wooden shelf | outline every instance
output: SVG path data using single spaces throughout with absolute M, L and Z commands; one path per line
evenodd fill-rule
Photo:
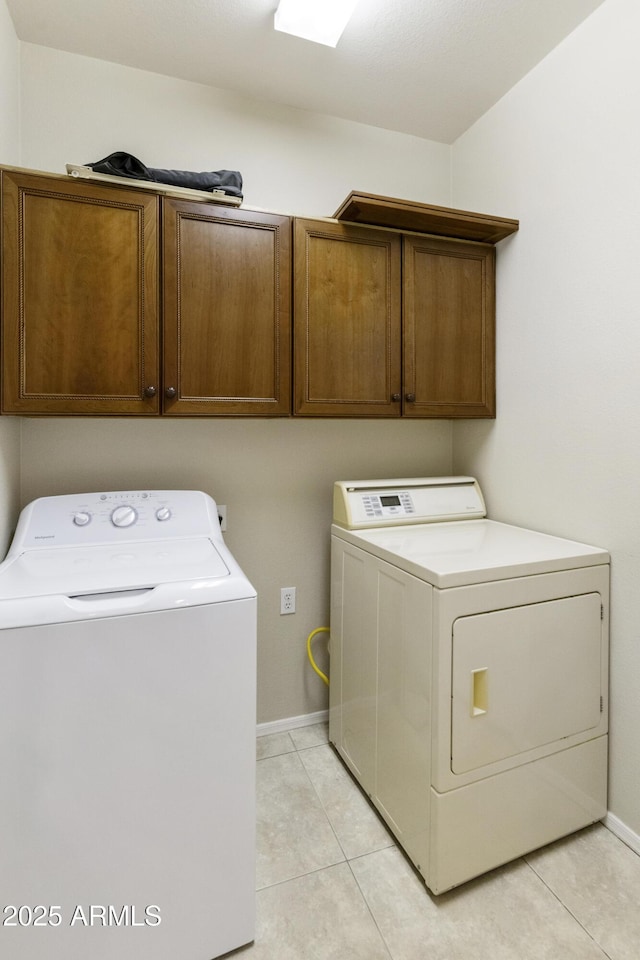
M 519 230 L 519 221 L 410 201 L 352 191 L 333 215 L 337 220 L 431 234 L 441 236 L 494 244 Z

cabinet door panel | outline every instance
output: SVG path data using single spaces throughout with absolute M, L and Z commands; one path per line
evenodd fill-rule
M 494 359 L 495 341 L 494 274 L 495 250 L 489 245 L 404 237 L 403 325 L 405 397 L 404 416 L 487 417 L 495 415 L 495 382 Z M 406 396 L 412 396 L 416 399 L 408 403 Z
M 400 416 L 400 238 L 394 234 L 327 222 L 296 220 L 295 229 L 295 413 L 320 416 Z
M 164 200 L 164 234 L 165 386 L 176 390 L 175 398 L 164 398 L 164 411 L 172 415 L 286 415 L 290 413 L 290 322 L 290 218 L 182 201 Z
M 158 210 L 155 196 L 75 181 L 10 173 L 3 171 L 3 412 L 29 414 L 155 414 L 158 410 L 157 393 L 149 399 L 143 394 L 147 386 L 158 389 L 157 226 Z

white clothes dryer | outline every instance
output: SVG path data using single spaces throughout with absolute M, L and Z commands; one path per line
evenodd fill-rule
M 433 892 L 437 894 L 602 818 L 606 814 L 607 786 L 609 557 L 605 550 L 487 519 L 483 496 L 475 479 L 466 477 L 336 482 L 332 531 L 330 739 Z
M 256 594 L 222 539 L 215 501 L 199 491 L 140 491 L 95 493 L 38 499 L 23 510 L 8 557 L 0 566 L 0 902 L 3 913 L 0 931 L 0 955 L 20 960 L 210 960 L 254 939 Z

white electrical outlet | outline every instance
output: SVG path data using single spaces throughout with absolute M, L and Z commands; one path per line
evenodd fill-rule
M 227 530 L 227 506 L 225 505 L 216 504 L 220 525 L 221 531 L 223 532 Z
M 296 587 L 283 587 L 280 592 L 280 615 L 295 614 L 296 598 Z

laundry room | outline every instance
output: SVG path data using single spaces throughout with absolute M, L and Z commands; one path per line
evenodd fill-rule
M 529 66 L 477 114 L 435 129 L 422 122 L 438 89 L 412 89 L 396 126 L 369 113 L 332 113 L 320 92 L 339 48 L 317 53 L 318 95 L 303 103 L 248 91 L 240 69 L 228 84 L 189 77 L 153 58 L 153 41 L 169 13 L 149 8 L 117 58 L 108 56 L 88 8 L 68 1 L 52 4 L 47 15 L 68 22 L 69 43 L 59 41 L 28 0 L 0 0 L 0 165 L 53 174 L 124 149 L 150 166 L 188 170 L 238 169 L 244 179 L 242 207 L 303 218 L 331 218 L 352 190 L 519 221 L 519 230 L 496 244 L 496 417 L 456 417 L 0 416 L 0 550 L 9 546 L 20 510 L 37 497 L 115 490 L 201 490 L 226 507 L 225 542 L 257 591 L 257 724 L 263 738 L 293 736 L 291 751 L 273 765 L 274 782 L 328 719 L 328 688 L 311 668 L 305 645 L 311 630 L 330 625 L 330 534 L 335 480 L 463 476 L 478 478 L 491 519 L 604 548 L 611 556 L 608 798 L 603 833 L 592 834 L 597 855 L 573 862 L 564 847 L 545 880 L 551 887 L 563 869 L 581 874 L 592 893 L 598 883 L 598 867 L 623 878 L 635 905 L 640 894 L 640 755 L 637 749 L 640 599 L 640 526 L 635 477 L 640 468 L 640 410 L 636 367 L 640 349 L 640 285 L 635 236 L 640 210 L 640 131 L 636 120 L 640 98 L 640 10 L 633 0 L 571 1 L 557 24 L 558 38 L 545 48 L 542 36 Z M 549 925 L 567 957 L 634 959 L 640 926 L 601 890 L 578 904 L 557 894 L 591 939 L 574 939 L 561 918 Z M 276 913 L 277 886 L 302 877 L 310 892 L 291 891 L 292 903 L 328 902 L 320 871 L 351 904 L 353 876 L 338 872 L 347 857 L 329 852 L 327 860 L 290 874 L 266 873 L 257 909 Z M 352 956 L 422 958 L 387 918 Z M 485 911 L 510 898 L 515 877 L 507 872 L 494 892 L 479 893 Z M 465 907 L 455 894 L 442 894 L 451 921 L 465 927 Z M 536 947 L 500 954 L 488 939 L 483 960 L 499 956 L 541 960 Z M 322 635 L 313 643 L 317 665 L 331 677 L 330 655 Z M 363 889 L 376 887 L 364 856 L 352 869 Z M 403 865 L 388 861 L 391 888 L 381 886 L 376 896 L 390 900 Z M 281 588 L 295 587 L 295 614 L 280 615 Z M 606 844 L 611 835 L 635 858 L 618 865 Z M 449 943 L 430 941 L 434 958 L 465 956 Z M 318 945 L 316 952 L 292 949 L 291 957 L 335 957 Z M 509 3 L 493 1 L 486 5 L 507 24 Z M 277 6 L 256 0 L 251 5 L 264 20 Z M 535 938 L 531 918 L 523 920 L 522 939 Z M 264 922 L 263 941 L 285 934 Z M 370 74 L 371 100 L 385 79 Z M 421 890 L 435 916 L 439 900 Z M 487 68 L 480 54 L 468 71 Z M 389 855 L 383 840 L 376 856 Z

